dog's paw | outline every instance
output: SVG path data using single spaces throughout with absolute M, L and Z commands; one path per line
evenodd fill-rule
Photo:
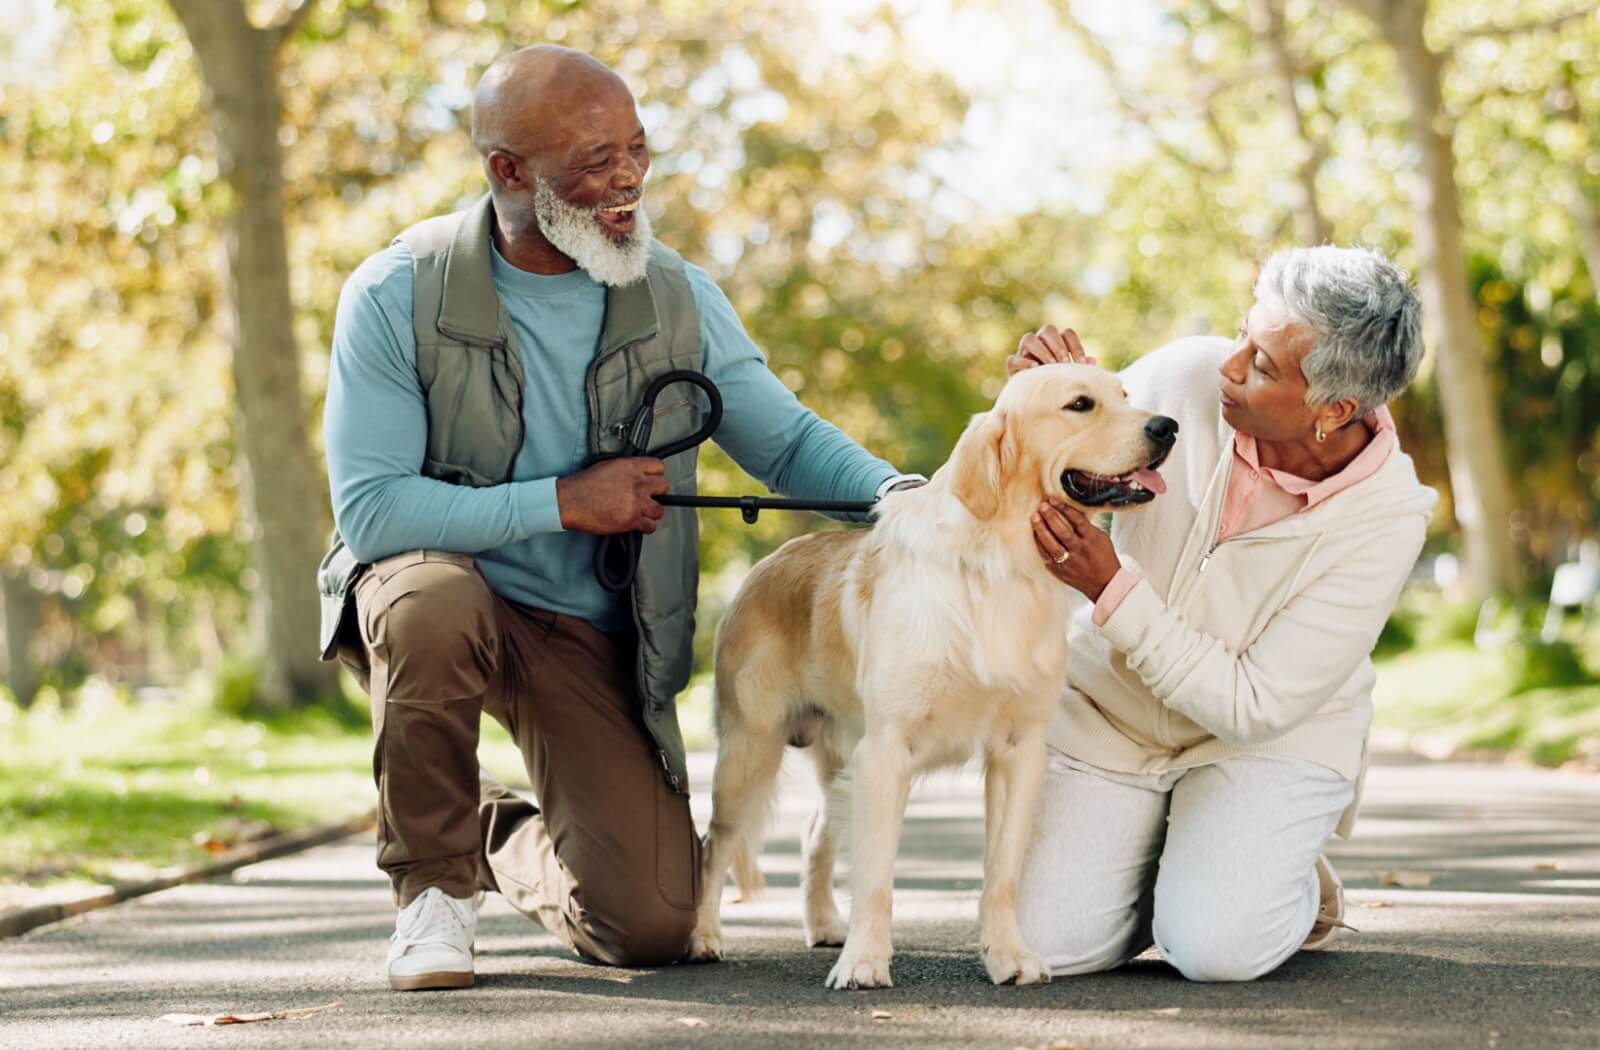
M 1049 983 L 1051 976 L 1048 966 L 1039 956 L 1018 945 L 1013 950 L 995 951 L 984 951 L 981 956 L 990 979 L 997 985 L 1013 983 L 1019 986 L 1045 983 Z
M 817 920 L 807 919 L 805 923 L 806 944 L 811 947 L 841 947 L 845 942 L 848 927 L 842 917 L 836 913 Z
M 707 963 L 720 961 L 723 957 L 720 931 L 710 931 L 697 928 L 692 935 L 688 951 L 685 956 L 685 961 L 692 963 Z
M 889 988 L 893 986 L 890 974 L 890 960 L 887 955 L 872 957 L 850 953 L 847 949 L 840 957 L 832 969 L 825 983 L 827 987 L 839 990 L 856 990 L 878 988 Z

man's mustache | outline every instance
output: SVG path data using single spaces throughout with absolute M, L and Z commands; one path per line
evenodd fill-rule
M 614 199 L 606 201 L 596 206 L 593 210 L 600 211 L 632 203 L 642 198 L 642 188 L 621 195 Z

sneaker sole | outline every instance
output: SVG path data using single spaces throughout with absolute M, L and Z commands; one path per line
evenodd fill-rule
M 438 971 L 434 972 L 403 976 L 390 975 L 389 980 L 392 990 L 407 991 L 467 988 L 474 986 L 474 973 L 470 971 Z

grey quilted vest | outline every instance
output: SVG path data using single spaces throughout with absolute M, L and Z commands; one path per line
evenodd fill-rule
M 399 235 L 414 257 L 414 317 L 418 374 L 428 402 L 428 436 L 422 474 L 451 483 L 484 487 L 508 482 L 523 438 L 522 398 L 524 375 L 512 324 L 496 292 L 491 269 L 492 205 L 487 195 L 465 212 L 425 220 Z M 652 242 L 646 280 L 621 288 L 608 288 L 600 343 L 586 374 L 590 456 L 621 451 L 627 427 L 653 377 L 672 369 L 702 370 L 698 312 L 679 255 L 658 242 Z M 663 770 L 674 790 L 688 792 L 685 753 L 674 702 L 690 677 L 698 576 L 698 521 L 691 508 L 668 508 L 655 533 L 643 537 L 640 565 L 630 601 L 637 631 L 636 680 L 643 722 L 653 738 Z M 362 569 L 336 532 L 317 574 L 322 604 L 322 658 L 330 660 L 341 645 L 359 645 L 350 611 L 354 583 Z M 701 401 L 682 386 L 668 389 L 658 401 L 650 440 L 656 446 L 697 431 L 702 421 Z M 697 454 L 693 448 L 666 461 L 667 476 L 675 494 L 695 492 Z

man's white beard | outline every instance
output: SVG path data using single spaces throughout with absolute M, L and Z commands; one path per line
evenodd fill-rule
M 618 287 L 631 284 L 645 277 L 651 239 L 649 219 L 641 203 L 635 211 L 635 228 L 621 240 L 616 240 L 603 228 L 595 210 L 576 207 L 561 198 L 547 180 L 536 177 L 534 191 L 534 209 L 541 233 L 555 247 L 601 284 Z

